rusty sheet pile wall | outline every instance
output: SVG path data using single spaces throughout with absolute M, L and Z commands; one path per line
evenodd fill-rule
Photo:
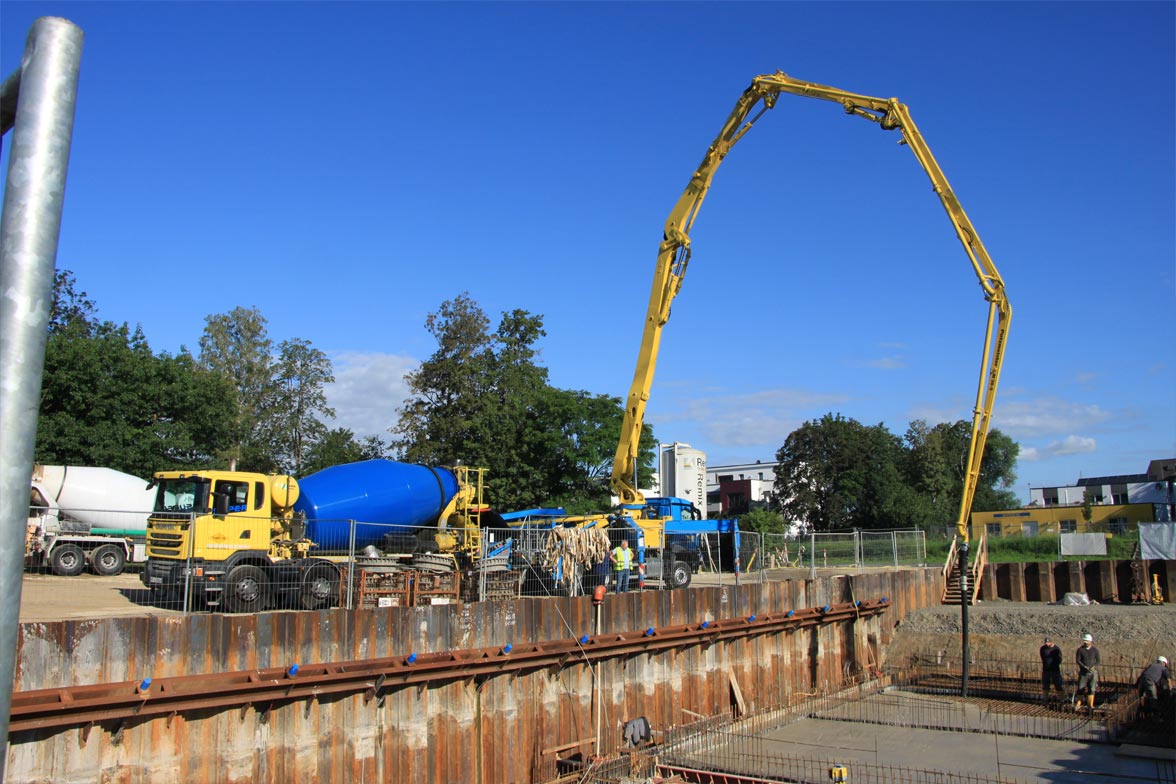
M 1021 602 L 1056 602 L 1068 592 L 1085 593 L 1094 601 L 1127 603 L 1137 600 L 1149 601 L 1152 597 L 1153 576 L 1167 604 L 1173 602 L 1176 589 L 1176 561 L 1155 560 L 1144 562 L 1121 560 L 1107 560 L 986 564 L 981 585 L 981 599 L 985 601 L 1000 599 Z
M 887 598 L 888 610 L 872 617 L 820 623 L 791 632 L 728 637 L 714 642 L 608 657 L 590 664 L 575 655 L 546 668 L 455 679 L 440 685 L 394 687 L 373 700 L 361 694 L 280 700 L 233 709 L 206 709 L 78 727 L 13 733 L 9 753 L 9 781 L 210 782 L 531 782 L 554 777 L 556 755 L 612 753 L 622 749 L 624 722 L 645 716 L 655 733 L 708 716 L 738 714 L 786 704 L 881 664 L 896 622 L 912 610 L 939 602 L 941 576 L 938 568 L 797 581 L 607 596 L 600 613 L 600 635 L 739 618 Z M 596 611 L 589 597 L 488 602 L 469 605 L 177 618 L 139 617 L 76 622 L 32 623 L 22 626 L 15 690 L 21 691 L 278 668 L 569 640 L 596 635 Z

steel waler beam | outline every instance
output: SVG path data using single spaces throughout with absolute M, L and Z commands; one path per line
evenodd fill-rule
M 890 605 L 885 597 L 877 601 L 857 602 L 762 615 L 648 629 L 565 640 L 331 663 L 295 665 L 283 668 L 196 675 L 14 692 L 9 727 L 10 735 L 27 731 L 90 725 L 181 714 L 188 711 L 256 707 L 261 710 L 275 703 L 358 694 L 374 699 L 386 691 L 410 685 L 428 685 L 564 666 L 574 661 L 592 661 L 808 628 L 882 614 Z

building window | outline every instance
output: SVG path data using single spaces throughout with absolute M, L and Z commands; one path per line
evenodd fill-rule
M 764 473 L 762 472 L 758 472 L 758 477 L 760 481 L 764 480 Z
M 1043 503 L 1047 506 L 1055 506 L 1059 504 L 1058 488 L 1043 488 Z
M 1061 520 L 1059 523 L 1059 533 L 1075 533 L 1077 530 L 1077 520 Z
M 1129 503 L 1128 496 L 1128 489 L 1126 484 L 1115 484 L 1111 486 L 1112 503 L 1117 504 L 1125 504 Z
M 1000 537 L 1002 534 L 1002 527 L 1000 523 L 988 523 L 986 526 L 987 535 L 991 537 Z
M 718 475 L 718 482 L 720 483 L 733 481 L 733 475 Z
M 1127 532 L 1128 522 L 1127 518 L 1121 517 L 1116 517 L 1108 519 L 1108 532 L 1115 534 L 1124 534 Z

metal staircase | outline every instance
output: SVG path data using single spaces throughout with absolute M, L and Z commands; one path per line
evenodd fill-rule
M 943 571 L 944 585 L 941 601 L 943 605 L 961 605 L 961 598 L 959 563 L 960 551 L 958 547 L 958 538 L 954 536 Z M 980 584 L 987 561 L 987 541 L 985 533 L 970 549 L 972 558 L 966 568 L 968 579 L 968 605 L 975 605 L 980 593 Z

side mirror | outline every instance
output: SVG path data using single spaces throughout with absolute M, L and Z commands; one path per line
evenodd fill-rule
M 214 505 L 214 514 L 218 516 L 226 516 L 229 510 L 228 495 L 224 493 L 213 493 Z

